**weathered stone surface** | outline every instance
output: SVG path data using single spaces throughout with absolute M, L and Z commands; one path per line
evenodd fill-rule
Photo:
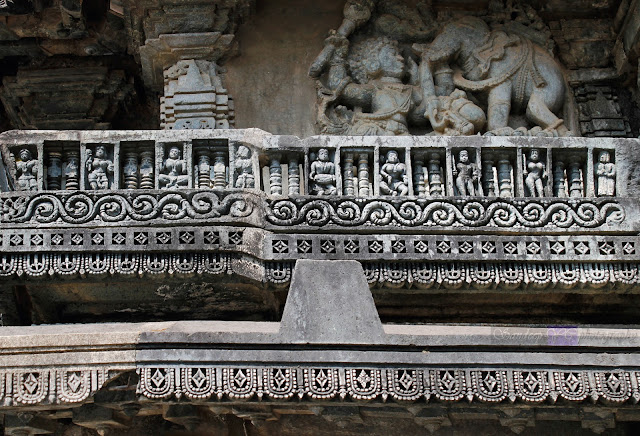
M 133 85 L 129 81 L 124 71 L 110 71 L 107 67 L 95 66 L 88 66 L 79 68 L 37 69 L 20 69 L 16 77 L 5 77 L 0 92 L 0 98 L 11 121 L 16 128 L 29 129 L 105 129 L 110 127 L 110 122 L 118 113 L 121 105 L 133 93 Z M 79 99 L 79 94 L 84 97 Z
M 292 280 L 280 327 L 280 334 L 287 340 L 296 343 L 325 343 L 357 344 L 370 343 L 375 344 L 383 342 L 384 333 L 368 286 L 361 265 L 354 261 L 313 261 L 299 260 L 294 268 Z

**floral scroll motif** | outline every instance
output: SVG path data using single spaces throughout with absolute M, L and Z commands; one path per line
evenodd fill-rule
M 305 225 L 315 227 L 330 225 L 350 227 L 357 226 L 403 226 L 407 227 L 428 226 L 455 226 L 478 227 L 485 226 L 503 228 L 518 226 L 527 228 L 554 227 L 563 229 L 572 227 L 595 228 L 608 224 L 621 224 L 625 219 L 625 212 L 621 205 L 612 200 L 530 200 L 526 202 L 504 199 L 477 199 L 472 200 L 440 199 L 435 201 L 423 200 L 340 199 L 332 200 L 312 198 L 274 200 L 269 202 L 266 214 L 268 222 L 277 226 Z
M 256 205 L 250 196 L 240 193 L 233 193 L 225 195 L 211 191 L 190 192 L 186 191 L 165 191 L 154 193 L 116 193 L 108 192 L 50 194 L 44 193 L 27 196 L 14 196 L 0 198 L 0 223 L 56 223 L 81 224 L 95 222 L 107 222 L 112 223 L 126 221 L 145 222 L 156 219 L 162 219 L 174 221 L 186 219 L 203 220 L 228 216 L 234 218 L 242 218 L 250 216 Z

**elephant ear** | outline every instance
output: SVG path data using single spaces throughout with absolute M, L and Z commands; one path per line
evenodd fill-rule
M 480 70 L 482 79 L 486 77 L 491 67 L 492 62 L 498 60 L 502 60 L 505 55 L 507 47 L 517 45 L 520 41 L 520 37 L 509 35 L 502 31 L 494 31 L 488 37 L 488 41 L 483 45 L 479 47 L 474 56 L 478 61 L 478 69 Z

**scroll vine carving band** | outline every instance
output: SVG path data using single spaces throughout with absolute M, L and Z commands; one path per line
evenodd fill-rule
M 235 218 L 247 217 L 253 212 L 255 205 L 251 198 L 245 194 L 237 193 L 226 195 L 207 190 L 194 192 L 172 191 L 164 191 L 152 194 L 148 193 L 86 193 L 58 194 L 45 193 L 28 196 L 15 196 L 0 198 L 0 223 L 23 223 L 27 222 L 44 223 L 62 222 L 72 224 L 82 224 L 97 220 L 104 222 L 136 221 L 144 222 L 156 219 L 176 220 L 187 219 L 196 219 L 201 220 L 229 216 Z
M 560 228 L 569 228 L 575 226 L 585 228 L 595 228 L 607 224 L 621 224 L 626 217 L 623 207 L 615 201 L 597 201 L 587 200 L 565 201 L 561 200 L 524 202 L 505 199 L 460 201 L 453 199 L 395 201 L 391 200 L 343 199 L 329 200 L 313 198 L 277 200 L 270 202 L 266 217 L 269 223 L 279 226 L 306 225 L 319 227 L 324 225 L 353 226 L 367 225 L 374 226 L 396 225 L 409 227 L 424 226 L 466 226 L 471 227 L 490 226 L 504 228 L 519 226 L 532 228 L 550 226 Z

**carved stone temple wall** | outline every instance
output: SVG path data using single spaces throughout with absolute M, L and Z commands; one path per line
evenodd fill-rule
M 0 0 L 0 434 L 12 436 L 386 435 L 564 434 L 636 435 L 640 427 L 640 79 L 640 1 L 634 0 L 415 0 L 143 0 Z

